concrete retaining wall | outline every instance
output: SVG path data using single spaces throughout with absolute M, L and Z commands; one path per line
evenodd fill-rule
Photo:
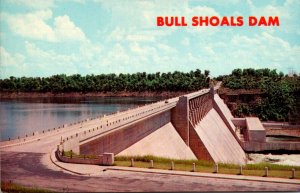
M 79 150 L 79 142 L 81 137 L 79 136 L 83 134 L 74 134 L 76 135 L 72 135 L 64 139 L 62 145 L 62 149 L 66 151 L 70 151 L 71 149 L 74 153 L 78 154 L 80 153 Z
M 252 152 L 257 152 L 266 150 L 266 143 L 264 142 L 247 141 L 246 141 L 242 143 L 243 148 L 245 151 Z
M 103 161 L 102 157 L 104 156 L 98 156 L 98 158 L 92 158 L 94 159 L 88 158 L 82 158 L 74 157 L 70 158 L 65 156 L 62 156 L 60 152 L 58 151 L 55 152 L 56 157 L 59 161 L 69 163 L 84 164 L 101 165 Z
M 120 128 L 114 131 L 114 130 L 106 134 L 101 135 L 93 140 L 88 141 L 84 141 L 80 143 L 80 154 L 95 154 L 97 155 L 102 154 L 105 152 L 111 152 L 115 154 L 115 155 L 119 153 L 123 150 L 127 148 L 145 137 L 166 124 L 171 120 L 171 111 L 166 111 L 161 113 L 137 122 L 131 125 Z
M 300 125 L 292 125 L 285 123 L 280 123 L 266 122 L 262 122 L 262 123 L 265 128 L 276 129 L 300 129 Z
M 95 158 L 83 158 L 75 157 L 75 156 L 71 158 L 72 157 L 67 157 L 62 155 L 62 153 L 58 150 L 56 150 L 55 153 L 56 158 L 60 161 L 62 162 L 69 163 L 84 164 L 101 165 L 113 165 L 114 163 L 114 154 L 112 153 L 105 153 L 102 155 L 100 155 Z
M 267 135 L 278 136 L 287 136 L 300 137 L 300 129 L 294 129 L 290 128 L 292 129 L 266 129 L 266 131 Z
M 243 149 L 248 152 L 252 152 L 269 151 L 283 150 L 292 151 L 300 151 L 300 142 L 262 142 L 251 142 L 247 141 L 243 143 Z
M 264 150 L 283 150 L 296 151 L 300 151 L 300 142 L 267 142 L 266 145 L 266 149 Z
M 231 120 L 233 124 L 237 127 L 240 127 L 245 128 L 246 126 L 246 119 L 244 118 L 232 118 Z

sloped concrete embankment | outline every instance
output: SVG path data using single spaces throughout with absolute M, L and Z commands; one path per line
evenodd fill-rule
M 213 108 L 211 108 L 204 117 L 194 124 L 190 123 L 191 148 L 196 155 L 198 159 L 210 160 L 219 163 L 227 163 L 242 164 L 246 164 L 247 160 L 245 152 L 242 148 L 239 140 L 235 134 L 235 127 L 231 120 L 233 117 L 229 109 L 222 100 L 217 94 L 213 93 Z
M 79 147 L 80 149 L 80 153 L 85 154 L 94 154 L 98 155 L 102 154 L 106 152 L 114 153 L 115 155 L 139 141 L 165 125 L 170 122 L 170 111 L 166 111 L 161 113 L 145 119 L 142 121 L 138 121 L 130 125 L 119 128 L 108 133 L 105 133 L 90 140 L 85 141 L 81 142 Z

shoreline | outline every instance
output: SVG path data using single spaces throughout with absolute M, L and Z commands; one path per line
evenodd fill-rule
M 174 92 L 167 91 L 159 92 L 152 92 L 148 91 L 144 92 L 129 92 L 123 91 L 121 92 L 86 92 L 88 93 L 80 92 L 56 93 L 48 92 L 44 93 L 40 92 L 0 92 L 0 99 L 5 99 L 26 98 L 34 98 L 53 97 L 166 97 L 170 98 L 175 97 L 189 93 L 189 92 L 178 91 Z

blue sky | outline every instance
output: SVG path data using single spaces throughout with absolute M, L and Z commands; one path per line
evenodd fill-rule
M 212 76 L 229 73 L 236 68 L 270 68 L 287 73 L 291 70 L 300 73 L 300 0 L 272 0 L 268 1 L 252 0 L 192 0 L 188 1 L 166 0 L 149 1 L 143 0 L 136 1 L 91 0 L 0 0 L 1 13 L 0 17 L 1 39 L 0 55 L 0 78 L 5 78 L 11 76 L 50 76 L 56 74 L 89 74 L 112 73 L 157 72 L 182 71 L 187 72 L 198 68 L 202 70 L 210 70 Z M 245 26 L 239 27 L 156 27 L 156 16 L 185 16 L 189 24 L 192 16 L 214 16 L 244 16 Z M 280 16 L 280 27 L 247 27 L 247 19 L 249 15 L 260 16 Z

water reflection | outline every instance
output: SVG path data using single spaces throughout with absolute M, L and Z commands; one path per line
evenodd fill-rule
M 1 100 L 0 105 L 0 116 L 1 140 L 6 140 L 9 138 L 16 138 L 19 136 L 25 136 L 25 134 L 32 135 L 33 132 L 45 130 L 60 126 L 65 123 L 76 122 L 88 118 L 112 113 L 117 111 L 121 111 L 141 105 L 157 101 L 163 99 L 158 97 L 76 97 L 70 98 L 62 97 L 56 98 L 50 97 L 48 98 L 37 98 L 11 99 Z

